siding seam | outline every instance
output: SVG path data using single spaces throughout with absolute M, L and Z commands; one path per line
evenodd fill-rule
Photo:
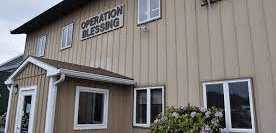
M 272 59 L 272 55 L 270 49 L 271 51 L 270 46 L 270 42 L 268 30 L 267 19 L 266 14 L 264 8 L 264 4 L 263 0 L 260 0 L 260 2 L 262 10 L 262 16 L 264 17 L 263 22 L 264 20 L 265 29 L 266 39 L 267 41 L 266 46 L 267 48 L 270 61 L 269 60 L 271 75 L 272 81 L 272 85 L 274 89 L 273 88 L 274 92 L 274 101 L 276 101 L 276 86 L 274 81 L 275 77 L 274 73 L 272 67 L 273 69 Z M 275 105 L 275 109 L 276 111 L 276 107 Z
M 253 43 L 253 37 L 252 33 L 253 35 L 252 27 L 250 23 L 250 13 L 248 5 L 248 0 L 246 0 L 246 8 L 248 19 L 247 17 L 248 21 L 248 24 L 250 28 L 249 29 L 251 49 L 253 61 L 253 64 L 252 64 L 254 68 L 252 69 L 254 70 L 253 74 L 256 79 L 256 70 L 255 66 L 256 64 L 255 59 L 255 55 Z M 257 108 L 255 107 L 255 114 L 257 114 L 256 118 L 255 116 L 256 121 L 255 119 L 257 127 L 256 128 L 261 132 L 263 132 L 263 129 L 261 124 L 258 123 L 261 123 L 262 120 L 260 119 L 258 119 L 258 116 L 262 116 L 260 114 L 260 112 L 256 111 Z M 257 84 L 255 81 L 255 87 L 253 84 L 255 94 L 254 103 L 260 105 L 260 102 L 256 99 L 259 99 L 258 95 L 256 94 L 257 90 L 256 89 Z M 254 80 L 253 81 L 254 83 Z M 262 117 L 259 117 L 260 118 Z

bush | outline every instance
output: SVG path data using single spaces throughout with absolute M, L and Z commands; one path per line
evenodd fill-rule
M 214 107 L 209 109 L 201 108 L 188 105 L 190 106 L 184 107 L 170 107 L 166 109 L 164 116 L 160 115 L 159 116 L 154 122 L 151 128 L 150 132 L 153 133 L 216 133 L 220 132 L 220 128 L 222 127 L 223 118 L 223 114 L 219 109 L 215 108 Z
M 4 127 L 6 118 L 6 113 L 5 113 L 1 116 L 0 117 L 0 127 Z

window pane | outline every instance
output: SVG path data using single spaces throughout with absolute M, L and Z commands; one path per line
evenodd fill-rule
M 78 120 L 78 124 L 103 124 L 103 120 L 104 104 L 104 94 L 99 93 L 85 92 L 80 92 L 79 99 L 79 111 Z
M 29 124 L 29 120 L 30 116 L 31 106 L 32 96 L 25 96 L 24 99 L 23 110 L 23 114 L 21 122 L 21 132 L 23 133 L 28 132 Z
M 139 0 L 139 4 L 138 2 L 139 6 L 139 16 L 138 14 L 139 18 L 139 22 L 143 22 L 143 21 L 147 20 L 147 15 L 148 17 L 147 13 L 148 15 L 148 2 L 147 1 L 149 0 Z
M 224 110 L 224 97 L 223 84 L 209 84 L 211 85 L 206 85 L 207 101 L 207 107 L 209 108 L 213 107 L 213 106 L 221 109 Z M 223 123 L 224 127 L 226 127 L 225 122 Z M 224 113 L 225 114 L 224 112 L 226 111 L 223 111 L 223 115 Z M 224 115 L 224 119 L 225 119 L 225 115 Z
M 38 39 L 36 50 L 36 55 L 39 56 L 41 55 L 41 39 Z
M 41 49 L 41 56 L 43 56 L 45 51 L 46 43 L 46 36 L 42 36 L 44 37 L 41 37 L 41 46 L 42 44 Z
M 151 123 L 153 123 L 155 119 L 156 119 L 158 115 L 162 113 L 162 89 L 154 89 L 152 90 L 151 91 Z
M 62 35 L 62 45 L 61 43 L 63 49 L 64 48 L 67 46 L 67 42 L 68 30 L 68 26 L 67 26 L 63 28 Z
M 43 56 L 44 54 L 45 47 L 46 43 L 46 36 L 41 36 L 38 40 L 36 50 L 36 56 Z
M 250 129 L 252 128 L 251 121 L 251 116 L 250 105 L 248 87 L 248 82 L 246 81 L 244 82 L 229 83 L 229 90 L 230 100 L 231 112 L 231 116 L 232 128 L 243 128 Z
M 68 42 L 67 40 L 68 44 L 66 45 L 71 45 L 73 36 L 73 24 L 71 24 L 69 25 L 68 34 Z
M 146 124 L 147 120 L 147 90 L 137 90 L 136 93 L 136 123 L 145 124 Z
M 153 18 L 160 16 L 159 13 L 160 15 L 160 0 L 150 0 L 150 17 Z

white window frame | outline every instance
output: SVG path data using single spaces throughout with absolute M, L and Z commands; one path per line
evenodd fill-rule
M 74 23 L 71 23 L 67 25 L 62 28 L 61 35 L 61 39 L 60 46 L 61 50 L 62 50 L 72 47 L 73 40 L 74 30 Z M 63 40 L 64 32 L 67 28 L 68 31 L 65 38 L 67 39 Z M 72 35 L 70 35 L 69 31 L 71 27 L 72 29 Z M 71 36 L 71 40 L 68 40 L 69 36 Z M 65 44 L 67 44 L 63 46 L 64 41 L 66 41 Z
M 219 84 L 223 84 L 224 99 L 225 117 L 225 121 L 226 127 L 224 130 L 224 131 L 229 132 L 242 132 L 251 133 L 255 133 L 255 121 L 254 110 L 254 106 L 252 94 L 252 80 L 250 79 L 237 79 L 235 80 L 227 80 L 221 81 L 205 82 L 202 84 L 203 89 L 203 93 L 204 107 L 207 108 L 207 102 L 206 85 Z M 248 84 L 249 99 L 251 116 L 251 121 L 252 129 L 232 128 L 231 113 L 230 101 L 229 88 L 229 83 L 236 83 L 238 82 L 247 82 Z
M 74 119 L 74 130 L 81 130 L 98 129 L 105 129 L 107 128 L 108 112 L 109 90 L 105 89 L 94 88 L 78 86 L 76 88 L 75 102 Z M 86 92 L 97 93 L 104 94 L 104 102 L 103 123 L 101 124 L 78 124 L 79 104 L 79 98 L 80 92 Z
M 45 55 L 45 51 L 47 42 L 47 35 L 41 35 L 38 39 L 36 45 L 36 51 L 35 55 L 38 57 L 41 57 Z M 43 45 L 43 41 L 42 41 L 45 37 L 45 41 Z
M 151 106 L 151 90 L 157 89 L 161 89 L 162 91 L 162 115 L 164 115 L 165 107 L 165 100 L 164 95 L 165 97 L 164 90 L 164 86 L 160 86 L 156 87 L 152 87 L 138 88 L 134 88 L 134 103 L 133 124 L 134 126 L 139 127 L 149 128 L 151 125 L 151 119 L 150 121 L 151 115 L 151 110 L 150 112 Z M 144 124 L 136 123 L 136 111 L 137 91 L 139 90 L 147 90 L 147 120 L 146 124 Z
M 22 119 L 22 115 L 24 100 L 26 96 L 30 96 L 32 97 L 31 104 L 31 108 L 30 112 L 29 121 L 28 133 L 32 133 L 33 131 L 34 121 L 36 106 L 37 90 L 37 86 L 28 86 L 30 87 L 20 88 L 19 90 L 19 94 L 17 103 L 16 116 L 15 120 L 14 133 L 18 133 L 21 129 L 22 123 L 21 124 Z
M 138 0 L 138 4 L 137 2 L 138 8 L 137 19 L 138 25 L 146 23 L 151 21 L 156 20 L 160 18 L 161 18 L 161 0 L 159 0 L 159 15 L 155 17 L 152 17 L 151 19 L 150 14 L 150 0 L 147 1 L 147 19 L 143 21 L 140 21 L 140 3 L 139 5 L 140 1 L 141 0 Z

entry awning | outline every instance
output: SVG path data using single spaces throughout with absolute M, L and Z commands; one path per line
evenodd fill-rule
M 127 85 L 134 85 L 135 83 L 134 79 L 115 73 L 101 68 L 97 68 L 75 64 L 54 60 L 35 57 L 29 56 L 20 66 L 8 79 L 5 83 L 6 84 L 12 84 L 14 78 L 18 73 L 22 71 L 27 64 L 31 63 L 47 71 L 47 75 L 48 77 L 61 75 L 62 74 L 66 75 L 65 76 L 91 80 L 98 81 L 102 81 L 112 83 Z

